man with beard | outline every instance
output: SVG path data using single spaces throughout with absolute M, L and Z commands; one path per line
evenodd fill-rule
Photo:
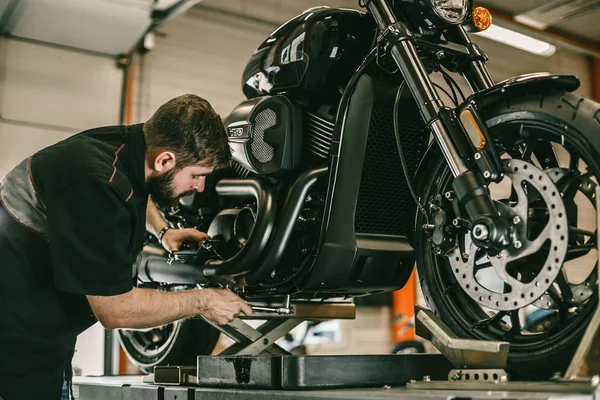
M 159 204 L 169 204 L 188 194 L 203 190 L 206 175 L 229 164 L 231 156 L 225 130 L 219 116 L 205 99 L 193 95 L 184 95 L 163 104 L 145 124 L 104 127 L 85 131 L 40 151 L 22 162 L 5 176 L 0 185 L 0 396 L 5 400 L 39 398 L 60 400 L 63 387 L 70 388 L 71 364 L 77 335 L 99 320 L 107 328 L 147 328 L 198 315 L 220 324 L 227 323 L 240 313 L 251 314 L 251 307 L 229 290 L 205 289 L 172 293 L 136 288 L 136 271 L 132 266 L 142 247 L 146 229 L 155 234 L 167 249 L 174 250 L 185 240 L 203 241 L 207 235 L 192 229 L 184 230 L 170 229 L 149 197 Z

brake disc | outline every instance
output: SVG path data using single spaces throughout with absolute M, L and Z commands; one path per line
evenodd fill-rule
M 500 279 L 511 288 L 507 293 L 501 293 L 490 290 L 478 282 L 475 277 L 478 246 L 471 242 L 467 255 L 463 255 L 459 246 L 455 247 L 448 257 L 457 282 L 470 297 L 483 306 L 493 309 L 507 311 L 519 309 L 533 303 L 545 294 L 559 274 L 566 255 L 568 243 L 568 224 L 566 212 L 559 191 L 550 177 L 546 173 L 530 163 L 520 160 L 503 160 L 504 173 L 511 181 L 514 191 L 517 195 L 517 204 L 513 207 L 499 203 L 499 214 L 513 221 L 514 225 L 513 247 L 504 250 L 495 257 L 489 257 L 489 261 Z M 527 228 L 529 212 L 529 201 L 523 184 L 535 188 L 547 207 L 549 220 L 536 239 L 529 240 L 527 236 Z M 547 257 L 542 267 L 534 278 L 528 283 L 521 282 L 510 275 L 507 270 L 507 264 L 539 252 L 544 244 L 549 244 Z
M 573 284 L 569 283 L 573 297 L 572 302 L 575 306 L 582 304 L 590 298 L 594 292 L 598 276 L 597 272 L 597 268 L 593 268 L 587 278 L 582 282 L 578 284 Z M 595 193 L 597 185 L 593 180 L 588 177 L 582 180 L 578 189 L 591 203 L 596 210 L 596 204 Z M 558 305 L 551 296 L 546 293 L 532 304 L 537 307 L 547 309 L 559 309 Z M 555 168 L 546 170 L 547 175 L 556 183 L 561 179 L 569 172 L 569 168 Z

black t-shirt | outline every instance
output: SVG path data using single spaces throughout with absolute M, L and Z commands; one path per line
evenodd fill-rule
M 134 261 L 143 246 L 146 207 L 148 195 L 144 177 L 144 162 L 145 142 L 141 125 L 104 127 L 83 132 L 42 150 L 15 167 L 0 183 L 0 358 L 0 395 L 4 400 L 38 398 L 59 400 L 64 372 L 70 365 L 77 335 L 97 321 L 84 295 L 117 295 L 130 291 L 135 283 Z

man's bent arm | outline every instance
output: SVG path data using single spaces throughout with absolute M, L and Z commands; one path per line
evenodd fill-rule
M 208 235 L 193 228 L 189 228 L 185 229 L 169 229 L 163 236 L 160 244 L 169 251 L 173 251 L 178 250 L 185 241 L 192 241 L 201 243 L 208 238 Z M 164 219 L 154 202 L 153 202 L 149 196 L 148 201 L 146 215 L 146 230 L 158 238 L 160 231 L 164 228 L 168 226 L 168 224 Z
M 86 296 L 94 313 L 103 326 L 108 329 L 126 328 L 135 329 L 140 329 L 160 326 L 181 319 L 201 315 L 207 319 L 221 325 L 230 322 L 241 312 L 247 315 L 253 314 L 251 308 L 240 298 L 230 291 L 225 289 L 212 289 L 192 290 L 176 292 L 165 292 L 148 289 L 134 288 L 130 291 L 121 295 L 111 296 Z

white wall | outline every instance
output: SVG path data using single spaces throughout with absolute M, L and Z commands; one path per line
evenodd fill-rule
M 273 29 L 267 26 L 204 10 L 192 9 L 185 15 L 179 17 L 168 24 L 160 31 L 167 36 L 156 36 L 156 49 L 142 57 L 138 57 L 135 63 L 134 73 L 136 78 L 133 119 L 138 122 L 146 121 L 158 107 L 169 99 L 185 93 L 193 93 L 206 98 L 220 114 L 225 115 L 238 103 L 243 99 L 240 82 L 242 72 L 247 61 L 255 49 Z
M 122 73 L 116 68 L 114 60 L 7 39 L 0 37 L 0 178 L 23 159 L 40 149 L 87 128 L 118 123 L 120 92 Z M 102 374 L 104 366 L 104 330 L 97 324 L 79 337 L 73 364 L 85 374 Z
M 27 156 L 44 147 L 84 129 L 118 122 L 120 88 L 122 73 L 116 68 L 114 60 L 4 38 L 0 38 L 0 176 L 4 175 L 15 165 Z

